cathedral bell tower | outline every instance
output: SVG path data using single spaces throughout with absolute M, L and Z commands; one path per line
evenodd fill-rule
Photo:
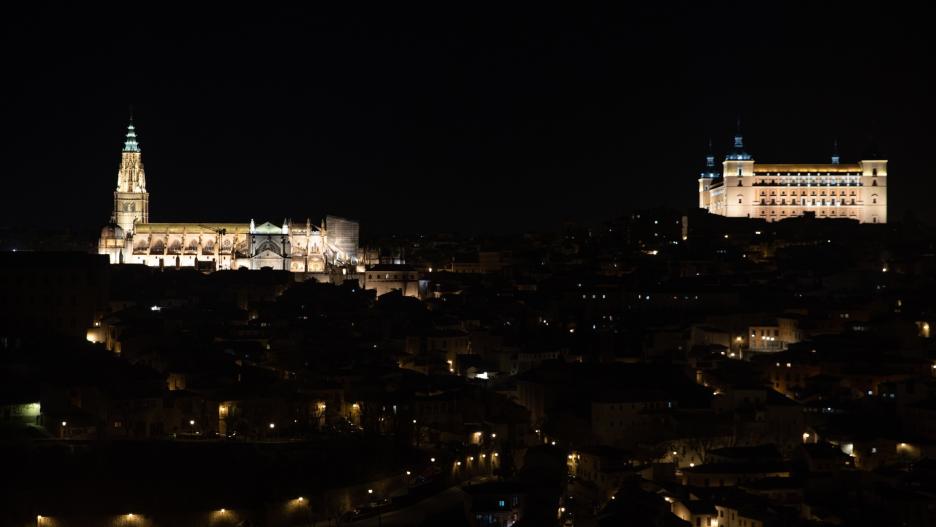
M 118 178 L 118 183 L 114 195 L 114 209 L 111 223 L 115 223 L 128 235 L 133 234 L 135 223 L 149 223 L 148 196 L 146 189 L 145 175 L 141 157 L 141 152 L 137 141 L 133 123 L 131 118 L 122 154 Z

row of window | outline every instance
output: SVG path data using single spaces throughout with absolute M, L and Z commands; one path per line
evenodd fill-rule
M 838 216 L 845 217 L 849 216 L 852 217 L 857 217 L 857 212 L 853 210 L 849 211 L 841 211 Z M 789 216 L 795 216 L 801 214 L 801 211 L 794 211 L 796 210 L 790 212 Z M 820 216 L 825 216 L 828 214 L 824 209 L 818 212 Z M 769 214 L 771 216 L 777 216 L 777 211 L 772 209 Z M 760 215 L 764 217 L 768 215 L 766 210 L 761 210 Z M 836 211 L 833 210 L 829 212 L 828 216 L 836 216 Z M 780 214 L 782 216 L 787 216 L 787 211 L 783 210 Z M 877 224 L 877 217 L 873 217 L 873 222 Z
M 825 190 L 821 190 L 819 196 L 825 196 L 827 195 Z M 801 190 L 801 196 L 806 196 L 807 194 L 806 190 Z M 787 196 L 786 191 L 781 191 L 779 196 Z M 777 195 L 776 191 L 771 191 L 769 196 L 775 196 Z M 842 190 L 839 195 L 842 196 L 846 196 L 846 191 Z M 818 195 L 814 189 L 811 193 L 812 197 Z M 833 189 L 829 194 L 831 197 L 836 195 Z M 761 191 L 760 194 L 762 197 L 767 195 L 765 191 Z M 856 193 L 853 189 L 850 193 L 851 196 L 855 196 Z M 790 194 L 791 196 L 795 196 L 797 192 L 793 191 Z
M 768 183 L 765 181 L 756 181 L 751 185 L 754 186 L 801 186 L 801 183 L 791 181 L 783 182 L 779 185 L 773 180 Z M 856 182 L 853 184 L 846 182 L 839 183 L 835 182 L 819 182 L 814 185 L 817 186 L 863 186 L 861 182 Z M 743 186 L 743 180 L 738 178 L 737 186 Z M 877 186 L 877 180 L 872 180 L 871 186 Z M 813 186 L 813 185 L 807 182 L 807 186 Z
M 845 205 L 856 205 L 856 201 L 853 197 L 848 204 L 846 200 L 839 200 L 837 204 L 836 199 L 832 199 L 827 203 L 825 199 L 821 199 L 817 205 L 817 199 L 812 199 L 811 206 L 823 206 L 830 205 L 828 206 Z M 804 198 L 801 203 L 797 203 L 796 199 L 791 199 L 789 205 L 796 205 L 809 206 L 808 200 Z M 768 204 L 766 199 L 760 199 L 760 205 L 777 205 L 776 200 L 772 198 Z M 788 204 L 786 199 L 781 199 L 780 205 L 786 205 Z M 876 204 L 876 198 L 872 199 L 872 204 Z M 743 200 L 739 199 L 737 203 L 741 204 Z
M 394 274 L 384 273 L 383 275 L 379 274 L 370 274 L 370 273 L 366 275 L 368 280 L 380 279 L 389 280 L 397 280 L 401 279 L 399 274 Z M 412 280 L 416 280 L 416 275 L 412 274 L 408 275 L 402 275 L 402 279 L 406 280 L 407 279 Z
M 848 172 L 844 173 L 838 172 L 834 173 L 830 172 L 779 172 L 772 174 L 769 172 L 755 172 L 754 175 L 759 176 L 775 176 L 786 177 L 803 176 L 807 177 L 824 176 L 828 177 L 857 176 L 864 175 L 860 172 Z M 872 175 L 877 175 L 877 170 L 872 171 Z

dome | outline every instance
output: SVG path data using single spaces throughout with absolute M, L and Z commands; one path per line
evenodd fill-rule
M 115 224 L 111 223 L 102 228 L 101 233 L 101 238 L 112 239 L 124 239 L 125 235 L 124 230 L 119 226 Z

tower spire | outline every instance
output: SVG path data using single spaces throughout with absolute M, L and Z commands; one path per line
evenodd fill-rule
M 727 157 L 727 159 L 734 160 L 750 160 L 752 159 L 750 155 L 744 151 L 743 138 L 741 131 L 741 120 L 738 116 L 737 123 L 737 129 L 734 138 L 733 148 Z
M 136 138 L 135 128 L 133 122 L 132 113 L 130 119 L 127 131 L 125 143 L 123 151 L 126 152 L 140 152 L 139 145 Z
M 701 178 L 707 178 L 714 179 L 720 176 L 719 175 L 715 167 L 715 156 L 713 150 L 712 141 L 709 137 L 705 166 L 700 175 Z
M 836 164 L 836 165 L 840 163 L 840 158 L 838 150 L 838 144 L 837 139 L 835 139 L 833 145 L 833 152 L 831 158 L 831 160 L 832 164 Z
M 117 179 L 117 186 L 114 196 L 114 215 L 116 223 L 122 228 L 125 233 L 133 233 L 136 224 L 149 222 L 148 196 L 142 159 L 142 155 L 136 137 L 134 126 L 132 120 L 128 126 L 125 144 L 121 156 L 121 161 Z
M 743 138 L 741 130 L 741 120 L 740 115 L 737 119 L 736 132 L 734 139 L 734 148 L 743 148 Z

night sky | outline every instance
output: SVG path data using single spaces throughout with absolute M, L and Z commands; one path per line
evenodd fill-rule
M 118 9 L 85 3 L 69 8 L 39 6 L 3 15 L 2 178 L 0 226 L 97 228 L 109 219 L 123 137 L 132 105 L 146 169 L 152 221 L 235 221 L 319 218 L 329 213 L 361 219 L 363 234 L 452 230 L 489 232 L 555 228 L 565 221 L 596 221 L 650 206 L 695 207 L 698 175 L 710 137 L 719 156 L 724 155 L 740 115 L 748 151 L 760 162 L 826 162 L 837 137 L 843 162 L 853 162 L 872 139 L 890 160 L 890 218 L 901 218 L 908 210 L 933 223 L 934 115 L 930 17 L 910 6 L 779 2 L 726 4 L 647 2 L 612 11 L 547 7 L 464 4 L 429 7 L 338 2 L 342 10 L 313 1 L 311 11 L 269 8 L 263 3 L 170 11 L 129 2 Z

